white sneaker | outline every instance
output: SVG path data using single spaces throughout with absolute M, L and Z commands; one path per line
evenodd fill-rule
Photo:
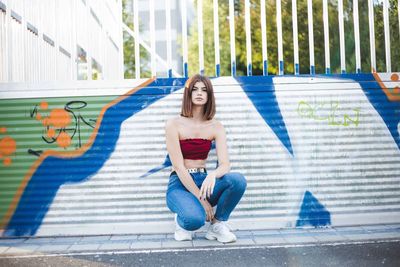
M 175 214 L 175 222 L 176 226 L 175 230 L 174 237 L 176 241 L 188 241 L 192 240 L 192 231 L 190 231 L 186 230 L 179 225 L 177 221 L 177 214 Z
M 226 243 L 235 242 L 236 240 L 236 236 L 229 230 L 231 230 L 228 225 L 223 221 L 221 221 L 214 224 L 211 224 L 209 228 L 205 237 L 209 240 L 218 240 L 219 242 Z

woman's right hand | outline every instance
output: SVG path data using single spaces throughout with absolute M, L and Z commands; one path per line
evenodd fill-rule
M 214 213 L 213 208 L 209 202 L 205 199 L 204 201 L 204 199 L 200 199 L 200 203 L 201 203 L 206 213 L 206 221 L 212 221 L 212 220 L 214 217 Z

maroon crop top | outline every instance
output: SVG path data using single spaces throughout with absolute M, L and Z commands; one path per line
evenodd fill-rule
M 185 159 L 189 159 L 196 160 L 200 159 L 202 160 L 206 159 L 211 148 L 211 140 L 199 138 L 193 138 L 195 139 L 191 139 L 179 140 L 184 160 Z

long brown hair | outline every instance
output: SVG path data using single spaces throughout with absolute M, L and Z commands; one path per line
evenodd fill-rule
M 187 80 L 184 91 L 182 102 L 181 116 L 188 117 L 193 117 L 192 106 L 193 106 L 192 99 L 192 92 L 194 85 L 198 82 L 203 82 L 206 88 L 207 92 L 207 101 L 204 107 L 203 112 L 203 118 L 207 120 L 211 120 L 214 116 L 216 112 L 215 98 L 212 84 L 209 78 L 205 76 L 199 75 L 201 74 L 196 74 Z

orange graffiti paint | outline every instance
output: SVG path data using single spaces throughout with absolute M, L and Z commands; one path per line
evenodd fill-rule
M 395 73 L 394 72 L 391 76 L 391 80 L 394 81 L 398 81 L 399 79 L 399 75 Z
M 7 136 L 0 140 L 0 153 L 3 155 L 9 155 L 15 152 L 16 148 L 16 143 L 14 139 L 10 137 Z
M 47 135 L 50 139 L 51 138 L 55 137 L 55 130 L 53 128 L 50 128 L 49 130 L 48 128 Z
M 63 109 L 55 109 L 53 110 L 52 110 L 49 117 L 50 123 L 56 127 L 63 128 L 67 126 L 71 121 L 71 119 L 69 113 Z
M 40 108 L 43 109 L 48 109 L 48 103 L 44 101 L 40 103 Z
M 48 126 L 50 123 L 49 118 L 43 118 L 42 121 L 43 126 Z
M 111 107 L 129 97 L 136 92 L 154 82 L 155 77 L 147 80 L 138 86 L 124 94 L 115 99 L 102 108 L 99 116 L 96 121 L 96 125 L 87 143 L 77 150 L 71 151 L 62 152 L 49 150 L 44 152 L 34 163 L 26 174 L 17 191 L 14 196 L 12 201 L 7 210 L 5 216 L 1 219 L 0 224 L 0 235 L 1 233 L 1 229 L 6 227 L 11 217 L 15 211 L 17 206 L 26 187 L 32 177 L 33 173 L 37 170 L 41 163 L 49 156 L 56 156 L 66 158 L 76 157 L 81 155 L 90 149 L 96 138 L 99 129 L 102 122 L 103 117 L 106 111 Z
M 7 131 L 5 127 L 1 127 L 0 129 L 0 133 L 6 133 L 6 131 Z
M 41 120 L 42 119 L 42 115 L 39 113 L 37 113 L 36 118 L 37 120 Z
M 4 166 L 10 166 L 12 162 L 11 158 L 8 157 L 4 159 L 3 162 Z
M 69 146 L 71 143 L 71 138 L 69 134 L 65 132 L 61 132 L 57 138 L 56 140 L 58 145 L 61 147 L 65 148 Z

